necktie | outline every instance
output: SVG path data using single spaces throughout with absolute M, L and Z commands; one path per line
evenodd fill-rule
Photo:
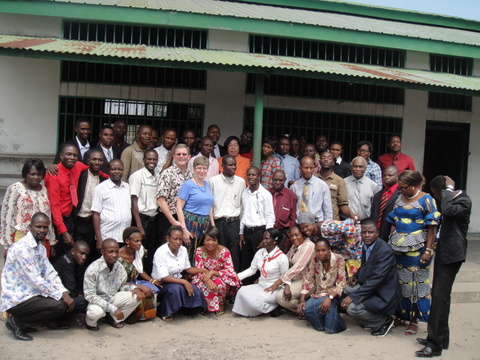
M 302 193 L 302 195 L 299 207 L 299 211 L 302 212 L 306 212 L 308 211 L 309 193 L 309 186 L 308 188 L 309 182 L 305 182 Z
M 383 214 L 386 207 L 387 203 L 389 199 L 389 194 L 390 190 L 388 189 L 386 189 L 383 194 L 381 200 L 380 206 L 379 208 L 378 221 L 377 225 L 379 229 L 380 228 L 380 224 L 382 220 Z
M 277 192 L 275 192 L 273 199 L 274 210 L 275 208 L 276 210 L 276 206 L 278 199 L 278 197 L 279 193 Z
M 70 171 L 69 176 L 69 190 L 71 198 L 72 203 L 75 208 L 78 204 L 78 199 L 76 186 L 74 186 L 74 182 L 72 177 L 72 173 Z
M 107 152 L 107 162 L 110 162 L 112 160 L 111 149 L 108 149 Z

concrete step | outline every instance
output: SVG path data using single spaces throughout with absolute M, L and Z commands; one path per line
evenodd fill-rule
M 476 282 L 455 282 L 453 288 L 451 301 L 454 303 L 480 303 L 480 282 L 478 281 Z

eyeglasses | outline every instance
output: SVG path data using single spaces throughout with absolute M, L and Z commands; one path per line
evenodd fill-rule
M 410 187 L 411 186 L 406 186 L 402 187 L 398 186 L 397 189 L 401 192 L 405 191 L 406 189 Z

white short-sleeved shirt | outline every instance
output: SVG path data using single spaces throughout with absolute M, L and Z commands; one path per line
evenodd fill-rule
M 129 180 L 130 194 L 137 196 L 139 213 L 148 216 L 152 217 L 158 214 L 157 194 L 158 180 L 157 176 L 153 175 L 145 167 L 131 174 Z
M 177 278 L 181 278 L 181 273 L 185 270 L 191 267 L 188 257 L 187 249 L 183 245 L 179 249 L 177 255 L 174 255 L 170 249 L 167 243 L 157 249 L 154 256 L 153 263 L 152 277 L 156 279 L 161 279 L 169 275 L 173 276 Z
M 131 201 L 129 185 L 122 181 L 120 186 L 115 185 L 109 178 L 94 188 L 93 193 L 91 210 L 100 213 L 100 230 L 102 239 L 112 238 L 119 242 L 123 242 L 122 236 L 124 229 L 131 225 Z

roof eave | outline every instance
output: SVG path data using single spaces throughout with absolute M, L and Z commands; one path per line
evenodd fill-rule
M 179 12 L 154 10 L 141 8 L 128 8 L 116 6 L 47 2 L 38 2 L 5 0 L 0 2 L 0 12 L 33 15 L 48 16 L 89 21 L 97 21 L 118 22 L 202 29 L 215 29 L 236 31 L 275 36 L 316 40 L 370 46 L 426 52 L 454 56 L 460 56 L 474 58 L 480 58 L 480 47 L 471 45 L 385 34 L 365 32 L 354 30 L 334 28 L 267 20 L 242 18 L 237 17 Z
M 186 69 L 250 73 L 261 74 L 266 76 L 275 75 L 293 76 L 345 82 L 357 83 L 419 90 L 471 96 L 480 96 L 480 91 L 442 86 L 437 86 L 411 82 L 397 81 L 375 78 L 370 78 L 359 76 L 351 76 L 332 73 L 321 73 L 310 71 L 303 71 L 283 69 L 267 68 L 260 66 L 228 65 L 223 64 L 205 63 L 187 62 L 175 60 L 152 60 L 140 59 L 132 57 L 121 57 L 74 54 L 51 52 L 41 52 L 25 49 L 0 49 L 0 55 L 30 58 L 38 58 L 50 60 L 83 61 L 81 62 L 105 63 L 123 65 L 131 65 L 170 68 L 182 68 Z

